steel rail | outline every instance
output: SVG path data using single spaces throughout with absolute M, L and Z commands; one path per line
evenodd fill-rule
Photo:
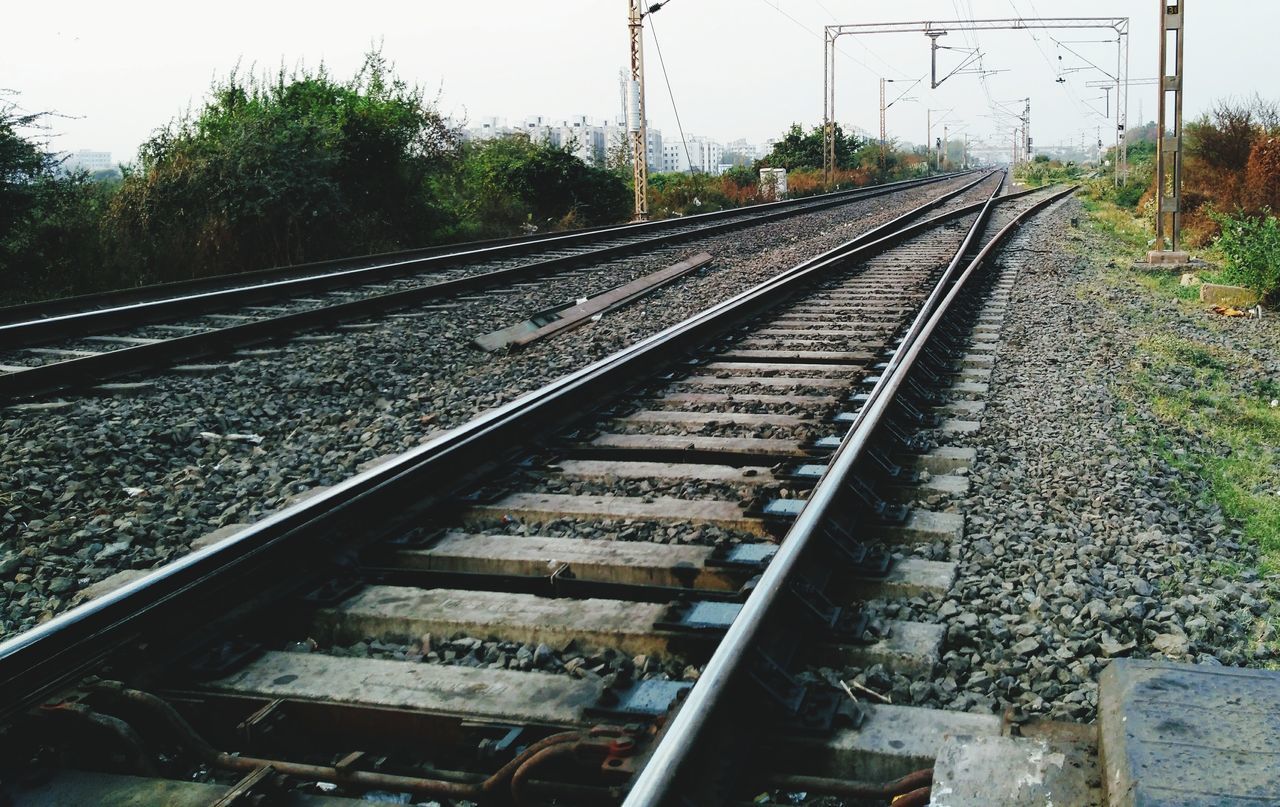
M 547 238 L 535 243 L 488 247 L 424 258 L 412 258 L 357 268 L 348 268 L 291 278 L 277 278 L 258 283 L 241 283 L 224 288 L 0 324 L 0 350 L 16 349 L 101 333 L 109 330 L 136 327 L 299 295 L 351 287 L 455 267 L 462 264 L 511 257 L 528 252 L 531 245 L 536 251 L 578 246 L 625 237 L 636 230 L 616 233 L 595 231 Z M 541 259 L 525 265 L 431 284 L 407 291 L 422 292 L 423 299 L 488 287 L 589 262 L 609 259 L 648 248 L 760 224 L 898 192 L 906 188 L 935 183 L 956 176 L 948 175 L 842 192 L 838 198 L 815 201 L 771 203 L 787 207 L 750 208 L 706 214 L 712 223 L 686 230 L 691 220 L 698 225 L 699 217 L 685 217 L 661 229 L 676 229 L 669 233 L 658 232 L 642 239 L 607 245 L 576 254 Z M 667 225 L 665 221 L 623 227 Z
M 930 337 L 972 275 L 1000 243 L 1028 217 L 1073 191 L 1074 187 L 1032 205 L 992 237 L 958 277 L 958 267 L 989 218 L 992 207 L 1003 198 L 993 194 L 902 341 L 808 499 L 759 581 L 666 730 L 630 789 L 622 807 L 658 807 L 676 802 L 674 790 L 682 763 L 690 757 L 763 630 L 769 616 L 787 588 L 787 582 L 839 496 L 844 482 L 865 450 Z
M 0 400 L 31 397 L 90 385 L 183 360 L 194 360 L 279 338 L 416 305 L 425 301 L 489 285 L 503 278 L 516 278 L 526 271 L 526 267 L 517 267 L 322 307 L 164 340 L 155 343 L 105 351 L 96 355 L 54 362 L 0 375 Z M 941 195 L 932 201 L 931 206 L 935 207 L 970 190 L 985 181 L 991 175 L 987 174 L 961 188 Z
M 484 470 L 507 460 L 533 434 L 595 408 L 626 389 L 645 373 L 667 366 L 686 353 L 730 331 L 739 322 L 773 308 L 835 268 L 873 256 L 954 219 L 973 213 L 980 205 L 972 205 L 920 222 L 911 223 L 931 202 L 838 247 L 809 260 L 635 344 L 482 415 L 405 454 L 340 483 L 311 498 L 269 516 L 214 545 L 197 550 L 107 594 L 60 615 L 0 644 L 0 719 L 38 702 L 39 698 L 92 669 L 97 660 L 143 635 L 148 629 L 189 627 L 192 619 L 224 614 L 231 599 L 225 596 L 251 572 L 289 567 L 291 580 L 304 576 L 302 566 L 317 560 L 316 543 L 351 527 L 366 537 L 375 536 L 370 524 L 386 523 L 389 511 L 408 519 L 419 510 L 447 500 Z M 298 546 L 308 548 L 299 561 Z
M 725 210 L 622 225 L 615 224 L 461 242 L 278 266 L 255 270 L 124 288 L 69 297 L 0 307 L 0 325 L 70 313 L 95 308 L 103 308 L 232 287 L 250 282 L 306 277 L 317 272 L 369 267 L 377 264 L 471 252 L 492 247 L 510 247 L 515 254 L 545 246 L 542 242 L 564 237 L 611 233 L 622 236 L 632 232 L 660 231 L 702 221 L 709 221 L 789 206 L 797 206 L 866 191 L 870 188 L 854 188 L 806 197 L 744 206 Z M 904 180 L 875 187 L 882 189 L 922 184 L 928 179 L 942 180 L 965 172 Z

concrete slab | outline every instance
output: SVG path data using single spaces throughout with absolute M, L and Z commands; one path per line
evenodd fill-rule
M 882 346 L 879 340 L 871 339 L 855 339 L 847 337 L 819 337 L 801 332 L 787 335 L 745 338 L 736 343 L 736 349 L 755 349 L 797 351 L 874 351 Z
M 566 565 L 576 579 L 636 585 L 648 585 L 736 592 L 753 572 L 706 564 L 713 552 L 711 547 L 643 542 L 525 536 L 450 533 L 431 548 L 397 552 L 396 564 L 409 568 L 502 575 L 543 576 Z M 905 598 L 927 593 L 942 595 L 951 589 L 956 576 L 956 564 L 906 557 L 895 562 L 884 579 L 843 578 L 836 588 L 851 601 L 878 597 Z
M 632 425 L 666 425 L 695 428 L 719 424 L 731 424 L 749 427 L 762 427 L 766 426 L 793 427 L 814 423 L 816 419 L 793 415 L 732 412 L 694 412 L 671 410 L 643 410 L 618 419 L 619 422 Z
M 951 435 L 957 435 L 972 434 L 981 430 L 981 423 L 977 421 L 954 418 L 943 419 L 938 428 L 941 433 Z
M 151 382 L 118 382 L 100 384 L 93 386 L 90 391 L 99 394 L 123 397 L 148 393 L 154 391 L 156 385 Z
M 972 420 L 984 413 L 987 405 L 984 401 L 968 400 L 955 400 L 936 408 L 938 414 L 949 415 L 962 420 Z
M 992 373 L 992 367 L 979 368 L 977 367 L 962 367 L 959 376 L 964 381 L 980 383 L 989 383 Z
M 809 338 L 825 336 L 866 340 L 881 338 L 887 333 L 882 330 L 876 330 L 859 327 L 838 328 L 832 327 L 832 323 L 807 323 L 793 322 L 786 323 L 791 327 L 768 327 L 751 332 L 757 336 L 776 336 L 786 338 Z
M 685 405 L 724 405 L 736 403 L 755 403 L 775 405 L 790 405 L 812 407 L 834 406 L 840 399 L 834 395 L 815 395 L 793 394 L 781 395 L 762 393 L 670 393 L 657 399 L 657 403 L 674 406 Z
M 884 638 L 872 644 L 864 645 L 841 645 L 831 648 L 830 653 L 823 649 L 816 651 L 823 662 L 843 664 L 853 667 L 863 668 L 878 664 L 899 673 L 910 676 L 922 676 L 930 674 L 940 658 L 942 645 L 945 635 L 945 625 L 889 620 L 884 625 L 888 632 Z
M 205 684 L 205 690 L 273 698 L 335 701 L 339 703 L 464 715 L 470 718 L 571 725 L 581 722 L 583 710 L 596 704 L 603 688 L 599 677 L 576 678 L 554 673 L 466 667 L 392 660 L 336 657 L 317 653 L 295 653 L 271 651 L 230 676 Z
M 846 367 L 834 367 L 817 364 L 788 361 L 713 361 L 699 368 L 713 374 L 732 374 L 751 375 L 773 373 L 802 372 L 816 380 L 823 377 L 832 378 L 847 379 L 857 376 Z
M 930 807 L 990 807 L 994 805 L 1061 805 L 1065 807 L 1098 807 L 1102 804 L 1096 755 L 1091 744 L 1057 743 L 1038 738 L 987 736 L 953 736 L 945 738 L 935 764 Z
M 397 564 L 404 567 L 446 571 L 502 575 L 545 576 L 564 566 L 579 580 L 725 591 L 737 591 L 751 573 L 706 565 L 713 552 L 711 547 L 640 542 L 547 537 L 450 533 L 430 548 L 400 551 L 396 556 Z
M 101 355 L 102 351 L 94 351 L 78 349 L 52 348 L 24 348 L 23 352 L 39 355 L 58 356 L 70 358 L 90 357 Z
M 776 481 L 771 470 L 767 467 L 750 466 L 738 467 L 722 465 L 679 463 L 581 460 L 568 460 L 557 463 L 558 473 L 566 478 L 595 480 L 606 479 L 651 479 L 676 481 L 689 480 L 712 481 L 761 485 L 771 484 Z
M 172 366 L 169 370 L 176 373 L 194 375 L 198 375 L 228 369 L 230 365 L 222 364 L 203 363 L 201 364 L 188 364 Z
M 1152 250 L 1148 252 L 1147 259 L 1147 263 L 1152 266 L 1177 267 L 1190 263 L 1190 255 L 1188 252 L 1178 251 Z
M 444 637 L 459 632 L 483 638 L 562 646 L 573 640 L 591 647 L 612 648 L 631 654 L 664 654 L 672 651 L 672 643 L 685 643 L 687 633 L 655 630 L 654 624 L 665 615 L 667 605 L 623 600 L 549 598 L 516 593 L 381 586 L 371 586 L 337 607 L 317 611 L 312 628 L 319 639 L 344 645 L 367 638 L 411 639 L 427 634 Z M 820 657 L 841 659 L 846 665 L 865 666 L 878 663 L 906 674 L 923 674 L 936 664 L 943 634 L 941 625 L 888 621 L 888 637 L 867 645 L 829 645 L 813 648 Z M 736 615 L 737 604 L 725 603 L 716 607 L 730 608 Z
M 62 769 L 50 777 L 27 777 L 27 781 L 12 784 L 0 790 L 0 797 L 8 803 L 24 805 L 28 807 L 66 807 L 70 805 L 94 805 L 98 807 L 146 807 L 150 805 L 164 805 L 168 807 L 208 807 L 229 794 L 232 789 L 230 785 Z M 370 803 L 359 799 L 305 794 L 298 791 L 288 793 L 289 807 L 353 807 Z
M 90 335 L 83 337 L 83 341 L 88 341 L 112 344 L 133 345 L 144 345 L 157 343 L 164 340 L 154 338 L 122 336 L 100 335 Z
M 864 351 L 840 351 L 798 350 L 734 349 L 718 354 L 718 358 L 724 359 L 755 360 L 835 364 L 860 367 L 875 359 L 874 354 Z
M 972 468 L 977 463 L 977 452 L 975 448 L 961 447 L 939 447 L 927 454 L 919 456 L 916 461 L 916 467 L 934 474 L 946 474 L 962 469 Z
M 988 353 L 970 352 L 965 355 L 961 360 L 964 367 L 971 368 L 991 368 L 994 364 L 994 357 Z
M 956 541 L 963 537 L 964 518 L 961 514 L 925 510 L 912 507 L 905 524 L 875 528 L 874 532 L 883 535 L 885 539 L 891 542 L 907 543 L 944 542 Z
M 313 625 L 320 639 L 346 645 L 369 637 L 416 638 L 428 633 L 434 636 L 447 636 L 460 632 L 477 637 L 562 646 L 572 640 L 598 647 L 609 647 L 633 654 L 665 653 L 670 638 L 654 631 L 653 626 L 666 610 L 665 604 L 596 599 L 569 600 L 510 593 L 384 586 L 371 586 L 337 607 L 318 611 Z
M 786 388 L 803 387 L 829 389 L 843 389 L 849 386 L 853 379 L 806 378 L 783 376 L 753 376 L 743 374 L 723 378 L 711 376 L 693 376 L 674 382 L 678 385 L 717 386 L 757 386 L 773 388 Z
M 950 496 L 962 496 L 968 493 L 970 485 L 970 480 L 969 476 L 942 474 L 932 476 L 927 480 L 913 485 L 893 486 L 885 492 L 893 501 L 902 502 L 921 501 L 930 497 L 939 495 Z
M 148 574 L 148 570 L 142 569 L 123 569 L 78 591 L 71 597 L 70 604 L 77 605 L 101 597 Z
M 192 551 L 206 547 L 219 542 L 246 529 L 250 525 L 242 523 L 233 523 L 216 529 L 201 536 L 192 541 L 189 547 Z
M 884 598 L 908 598 L 922 595 L 927 593 L 942 596 L 948 593 L 954 584 L 957 573 L 956 564 L 948 562 L 930 561 L 912 557 L 906 557 L 896 561 L 883 581 L 865 582 L 853 581 L 849 585 L 861 599 Z
M 960 381 L 953 384 L 948 390 L 952 395 L 969 397 L 972 396 L 987 396 L 989 393 L 989 384 L 970 381 Z
M 1099 680 L 1099 716 L 1100 746 L 1108 803 L 1114 807 L 1166 804 L 1170 807 L 1253 807 L 1280 802 L 1280 672 L 1117 659 L 1104 670 Z
M 1205 283 L 1200 286 L 1199 297 L 1200 301 L 1208 304 L 1241 308 L 1250 308 L 1258 304 L 1259 298 L 1258 293 L 1243 287 L 1227 285 Z
M 734 438 L 699 436 L 633 434 L 602 434 L 592 439 L 587 445 L 592 448 L 672 452 L 686 451 L 752 458 L 801 458 L 808 455 L 799 441 L 764 438 Z
M 784 328 L 811 328 L 830 329 L 835 332 L 844 333 L 850 332 L 871 335 L 883 335 L 892 329 L 881 325 L 870 325 L 859 322 L 834 322 L 829 319 L 817 320 L 807 320 L 797 318 L 793 315 L 781 315 L 770 323 L 769 327 Z
M 1000 736 L 1002 719 L 994 715 L 963 713 L 896 705 L 862 702 L 862 707 L 867 714 L 863 724 L 858 730 L 843 730 L 826 739 L 798 738 L 777 749 L 774 758 L 790 772 L 868 781 L 888 781 L 920 769 L 932 767 L 946 737 L 953 735 Z
M 18 412 L 48 412 L 57 411 L 69 408 L 73 406 L 73 402 L 65 400 L 55 400 L 51 401 L 41 401 L 27 402 L 5 406 L 5 411 Z
M 712 524 L 765 537 L 771 535 L 761 520 L 745 516 L 742 507 L 735 503 L 716 500 L 682 499 L 671 497 L 638 497 L 529 493 L 511 494 L 494 503 L 468 508 L 463 514 L 463 520 L 468 523 L 514 516 L 523 521 L 547 521 L 559 518 L 629 520 L 675 523 Z

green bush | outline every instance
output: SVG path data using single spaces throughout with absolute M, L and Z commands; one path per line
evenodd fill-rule
M 1222 230 L 1216 244 L 1226 257 L 1223 279 L 1230 283 L 1247 287 L 1272 300 L 1280 296 L 1280 221 L 1267 210 L 1262 216 L 1211 214 Z
M 463 179 L 464 217 L 472 227 L 470 234 L 478 236 L 506 234 L 526 225 L 543 229 L 604 224 L 625 220 L 631 209 L 631 193 L 626 182 L 613 172 L 587 165 L 566 148 L 533 142 L 522 133 L 465 146 L 460 172 Z
M 214 274 L 427 244 L 448 237 L 457 225 L 456 216 L 436 199 L 431 181 L 455 159 L 457 135 L 421 92 L 396 78 L 376 51 L 349 82 L 336 81 L 324 68 L 259 78 L 233 74 L 213 87 L 210 99 L 194 114 L 185 115 L 157 131 L 140 149 L 140 167 L 126 174 L 106 225 L 118 244 L 117 259 L 132 265 L 138 283 Z

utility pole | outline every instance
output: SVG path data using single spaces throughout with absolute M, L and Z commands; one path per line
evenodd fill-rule
M 940 151 L 939 166 L 939 171 L 945 171 L 949 148 L 949 125 L 944 125 L 944 133 L 942 141 L 942 147 Z
M 1026 98 L 1024 112 L 1022 119 L 1024 140 L 1024 158 L 1027 163 L 1032 162 L 1032 149 L 1033 143 L 1030 126 L 1031 118 L 1031 113 L 1030 98 Z
M 1155 249 L 1149 253 L 1148 263 L 1175 264 L 1188 262 L 1189 255 L 1181 250 L 1181 178 L 1183 147 L 1184 31 L 1183 0 L 1160 0 L 1161 15 L 1160 66 L 1161 80 L 1158 113 L 1157 174 L 1158 200 Z M 1170 54 L 1171 39 L 1174 48 Z M 1169 242 L 1166 247 L 1166 234 Z
M 931 117 L 932 109 L 927 109 L 927 133 L 925 141 L 926 151 L 930 172 L 932 172 L 932 156 L 933 150 L 932 127 Z
M 630 81 L 627 125 L 632 145 L 634 197 L 634 221 L 645 221 L 648 217 L 647 182 L 647 124 L 645 118 L 645 104 L 643 58 L 643 15 L 642 0 L 629 0 Z
M 886 79 L 881 76 L 880 83 L 880 147 L 881 181 L 883 182 L 887 172 L 887 164 L 886 141 L 887 137 L 886 124 Z

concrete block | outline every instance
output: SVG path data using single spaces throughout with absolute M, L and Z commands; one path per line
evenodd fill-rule
M 917 458 L 916 467 L 934 474 L 947 474 L 962 469 L 972 468 L 978 459 L 976 449 L 965 447 L 940 447 Z
M 272 698 L 325 700 L 376 707 L 460 714 L 472 719 L 493 719 L 571 725 L 581 721 L 583 709 L 595 705 L 603 689 L 602 679 L 592 676 L 581 679 L 554 673 L 454 666 L 393 660 L 333 657 L 318 653 L 311 654 L 270 651 L 241 670 L 204 686 L 209 690 Z
M 862 703 L 867 718 L 859 729 L 839 731 L 829 738 L 798 739 L 779 750 L 773 757 L 784 767 L 799 773 L 869 781 L 888 781 L 920 769 L 932 767 L 946 737 L 951 735 L 998 736 L 1001 732 L 1001 719 L 996 715 L 964 713 L 897 705 Z
M 1257 294 L 1251 290 L 1243 287 L 1205 283 L 1200 286 L 1200 300 L 1205 303 L 1238 308 L 1249 308 L 1258 304 L 1259 298 Z
M 1126 659 L 1116 659 L 1105 669 L 1099 679 L 1099 738 L 1105 790 L 1110 807 L 1168 806 L 1172 807 L 1255 807 L 1262 804 L 1280 804 L 1280 709 L 1280 672 Z
M 1189 264 L 1190 260 L 1189 253 L 1182 251 L 1173 251 L 1153 250 L 1148 252 L 1147 259 L 1147 263 L 1153 266 L 1163 266 L 1167 267 L 1178 266 Z
M 1091 744 L 1055 743 L 1044 739 L 1000 736 L 954 736 L 944 739 L 935 764 L 930 807 L 989 807 L 993 805 L 1062 805 L 1066 807 L 1095 807 L 1101 804 L 1096 756 Z

